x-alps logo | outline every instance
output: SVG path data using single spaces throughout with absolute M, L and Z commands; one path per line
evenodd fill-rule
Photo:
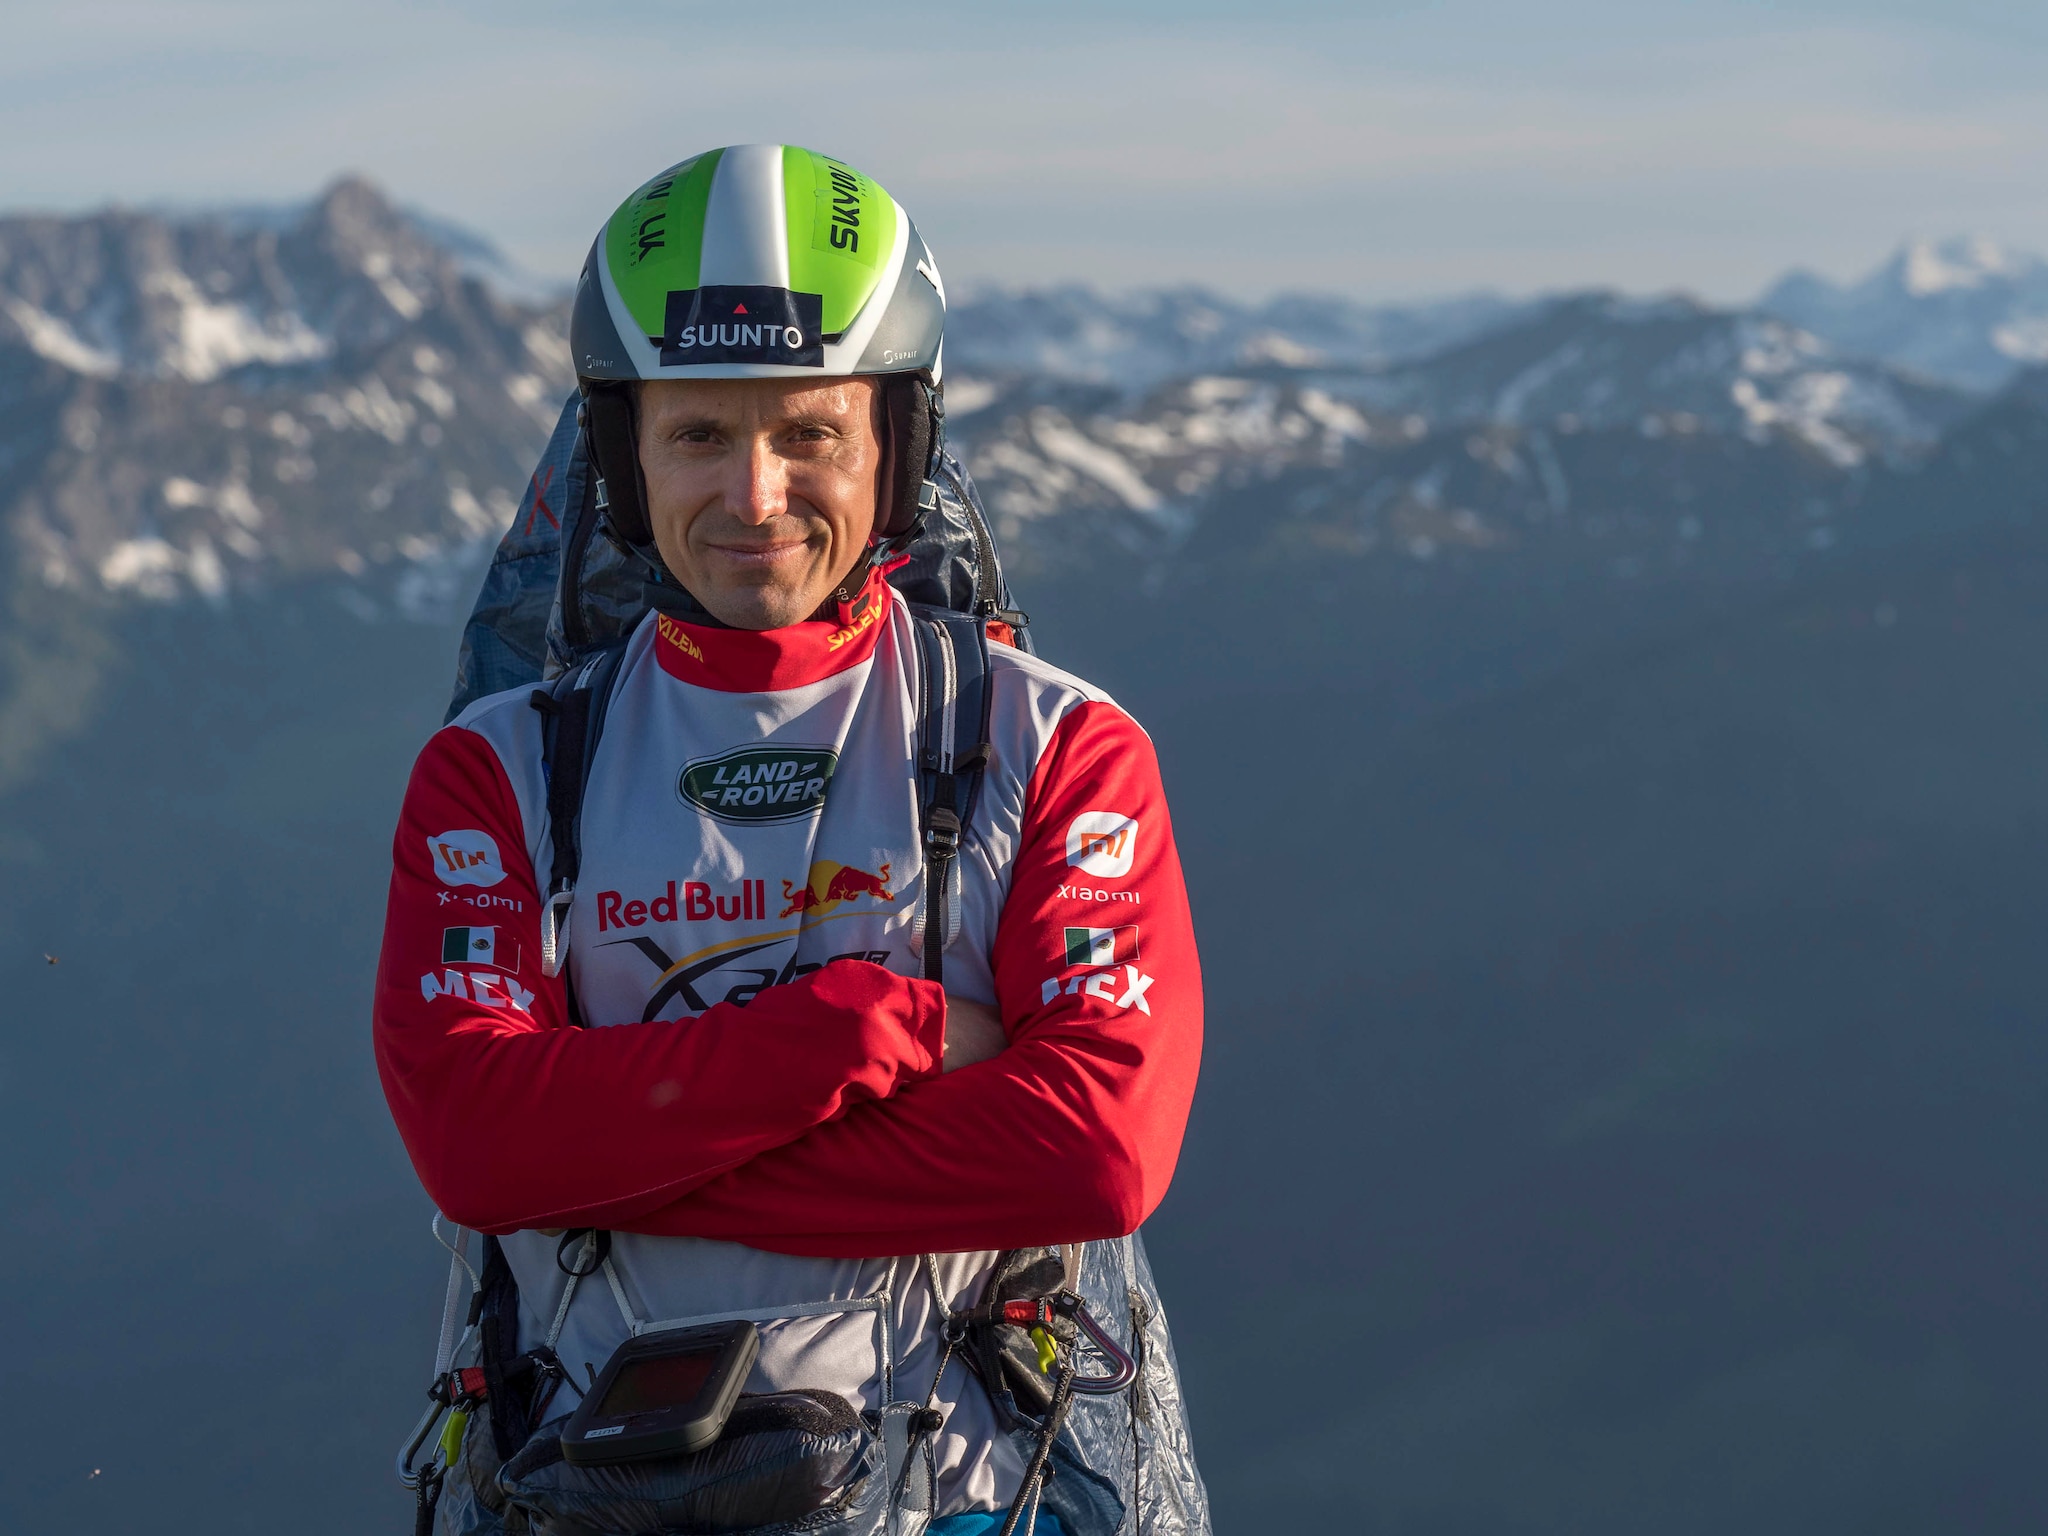
M 823 367 L 822 295 L 765 286 L 717 285 L 668 293 L 662 336 L 653 339 L 659 346 L 662 367 L 708 364 L 778 364 L 807 367 Z
M 1136 820 L 1115 811 L 1088 811 L 1075 816 L 1069 825 L 1066 841 L 1066 863 L 1086 874 L 1104 878 L 1123 878 L 1131 872 L 1139 827 Z
M 793 945 L 787 959 L 777 964 L 767 953 L 795 936 L 793 930 L 754 939 L 730 939 L 674 958 L 651 935 L 606 941 L 606 946 L 626 946 L 640 953 L 657 971 L 640 1021 L 651 1023 L 675 1002 L 694 1015 L 722 1001 L 745 1007 L 766 987 L 786 984 L 840 959 L 856 959 L 884 966 L 890 957 L 887 950 L 853 950 L 829 956 L 825 961 L 798 963 Z
M 836 765 L 836 752 L 828 748 L 759 747 L 755 745 L 687 763 L 678 778 L 678 795 L 684 802 L 720 820 L 741 823 L 777 822 L 799 819 L 819 812 Z
M 474 829 L 460 829 L 439 834 L 428 839 L 428 851 L 437 875 L 443 884 L 453 887 L 467 886 L 490 887 L 505 879 L 505 873 L 495 840 L 487 833 Z

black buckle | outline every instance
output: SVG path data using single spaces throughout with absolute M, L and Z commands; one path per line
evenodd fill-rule
M 948 857 L 958 848 L 962 827 L 958 814 L 949 806 L 939 805 L 931 808 L 927 815 L 925 838 L 927 848 L 943 851 Z

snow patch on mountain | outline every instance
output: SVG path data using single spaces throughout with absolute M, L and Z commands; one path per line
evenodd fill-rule
M 122 361 L 114 353 L 87 343 L 63 320 L 19 298 L 9 296 L 0 302 L 0 308 L 12 319 L 33 352 L 72 371 L 92 377 L 110 377 L 120 371 Z
M 299 314 L 286 310 L 261 318 L 244 304 L 210 302 L 187 273 L 175 267 L 164 267 L 148 273 L 141 282 L 141 293 L 159 301 L 157 322 L 168 335 L 158 371 L 174 374 L 199 384 L 250 363 L 286 365 L 324 359 L 334 351 L 333 341 L 316 333 Z
M 134 591 L 138 596 L 159 602 L 177 599 L 186 581 L 199 596 L 217 603 L 225 597 L 228 587 L 226 568 L 209 540 L 202 536 L 194 539 L 189 547 L 181 549 L 155 535 L 117 541 L 100 561 L 98 571 L 102 585 L 111 592 Z
M 1960 289 L 1978 289 L 1997 279 L 2018 275 L 2023 269 L 1994 242 L 1980 238 L 1967 238 L 1939 244 L 1926 241 L 1910 242 L 1900 255 L 1900 284 L 1906 293 L 1918 297 Z
M 1104 486 L 1135 512 L 1155 513 L 1163 500 L 1120 453 L 1078 432 L 1054 411 L 1035 412 L 1031 420 L 1033 441 L 1052 462 L 1068 465 Z

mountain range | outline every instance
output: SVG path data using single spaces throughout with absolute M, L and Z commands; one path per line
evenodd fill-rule
M 1159 742 L 1203 946 L 1209 1061 L 1176 1188 L 1147 1231 L 1176 1328 L 1221 1527 L 1502 1532 L 2037 1530 L 2047 1511 L 2034 1474 L 2046 1324 L 2031 1179 L 2047 1150 L 2032 930 L 2048 836 L 2048 372 L 2029 338 L 2048 312 L 2039 263 L 1975 245 L 1914 245 L 1855 285 L 1791 276 L 1748 310 L 1598 292 L 1401 306 L 1059 289 L 969 294 L 949 316 L 947 412 L 1044 653 L 1115 692 Z M 419 1400 L 441 1288 L 425 1206 L 389 1124 L 368 1055 L 367 1006 L 397 796 L 450 686 L 455 631 L 488 550 L 509 522 L 559 514 L 531 464 L 570 387 L 561 293 L 518 279 L 488 247 L 351 179 L 296 208 L 0 217 L 0 996 L 0 1132 L 16 1343 L 0 1524 L 28 1533 L 217 1528 L 359 1532 L 410 1518 L 387 1467 Z

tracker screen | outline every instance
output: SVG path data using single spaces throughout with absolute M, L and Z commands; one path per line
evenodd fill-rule
M 597 1412 L 606 1417 L 686 1406 L 696 1398 L 719 1360 L 723 1349 L 716 1348 L 637 1360 L 625 1366 L 610 1384 Z

